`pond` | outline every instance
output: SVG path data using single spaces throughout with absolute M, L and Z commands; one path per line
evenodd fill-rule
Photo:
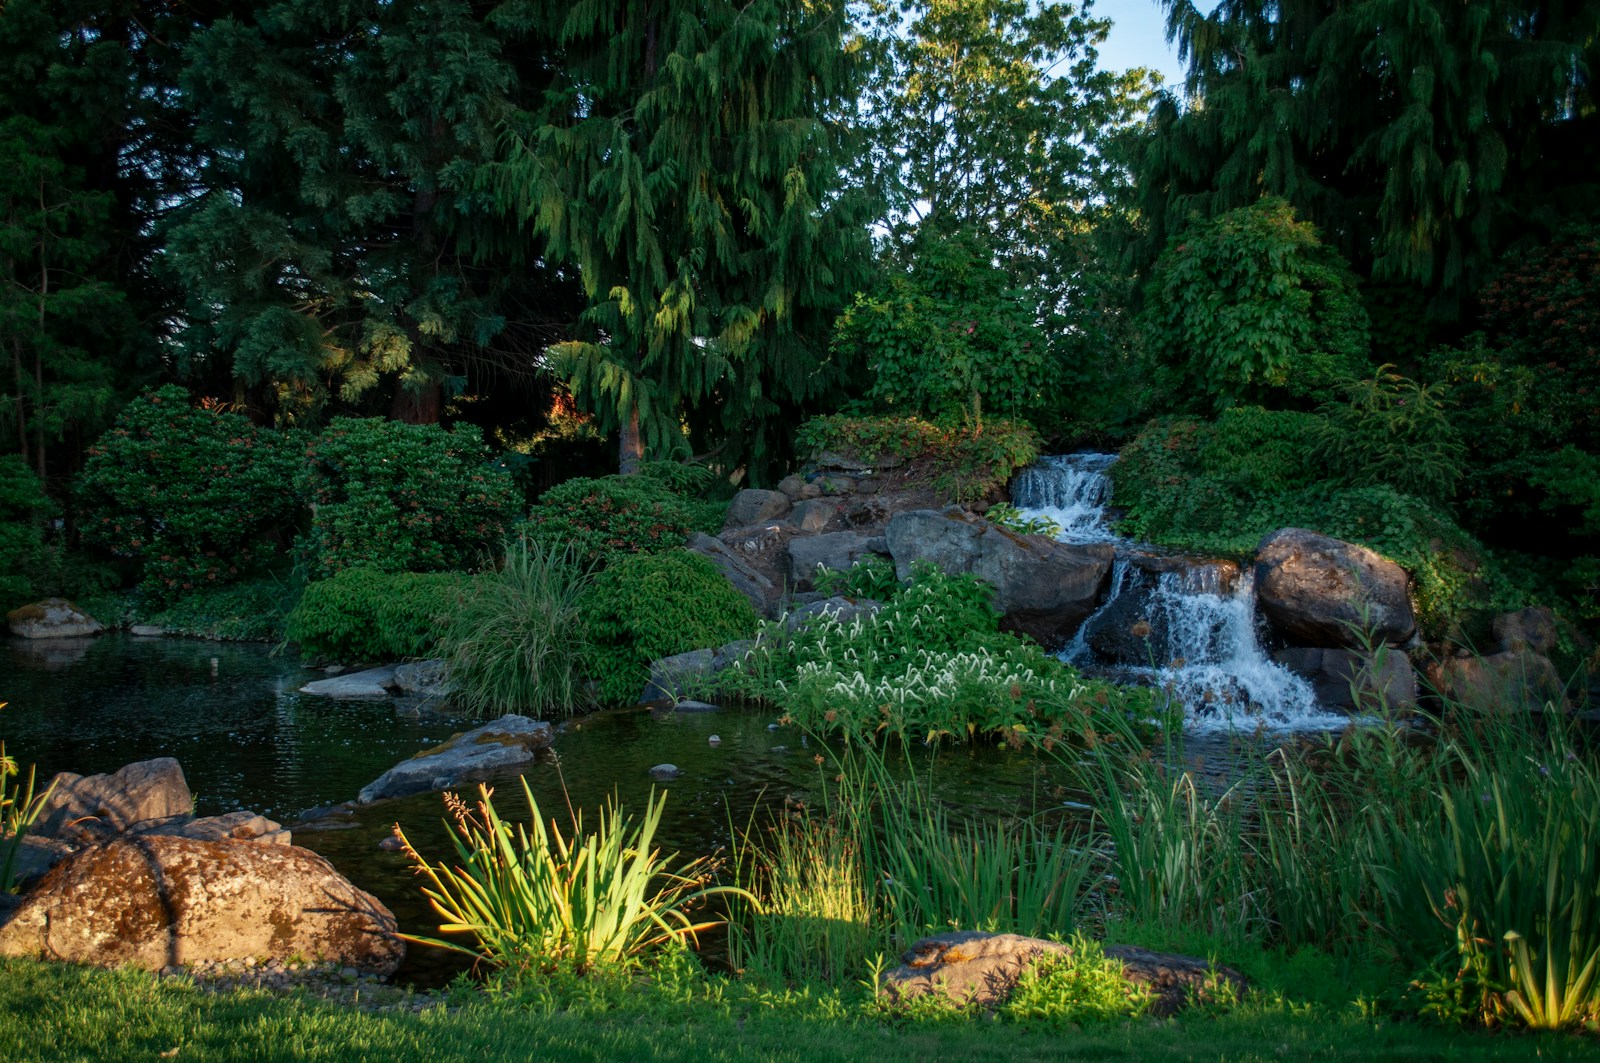
M 36 764 L 42 780 L 62 769 L 91 775 L 157 756 L 178 758 L 202 816 L 249 808 L 291 826 L 305 809 L 347 802 L 387 768 L 473 724 L 451 716 L 397 712 L 397 702 L 341 702 L 298 694 L 299 687 L 322 674 L 303 666 L 294 654 L 256 645 L 116 635 L 67 644 L 10 640 L 0 646 L 0 736 L 20 764 Z M 546 816 L 562 811 L 568 798 L 588 819 L 614 794 L 626 809 L 642 809 L 653 785 L 670 793 L 658 840 L 665 850 L 697 855 L 716 851 L 766 807 L 792 796 L 814 801 L 822 781 L 816 744 L 789 728 L 775 728 L 771 711 L 731 707 L 716 713 L 653 713 L 644 709 L 601 712 L 560 723 L 550 752 L 525 775 Z M 423 853 L 439 858 L 451 852 L 439 794 L 369 806 L 295 830 L 294 843 L 313 849 L 390 907 L 407 933 L 435 930 L 406 857 L 378 848 L 397 821 Z M 925 755 L 941 797 L 957 807 L 1010 813 L 1062 806 L 1072 798 L 1058 784 L 1060 765 L 987 745 L 945 748 Z M 413 947 L 398 979 L 425 986 L 441 984 L 463 966 L 441 950 Z M 500 782 L 496 801 L 503 812 L 520 812 L 523 802 L 513 777 Z M 683 774 L 668 784 L 652 784 L 648 769 L 665 761 L 678 765 Z

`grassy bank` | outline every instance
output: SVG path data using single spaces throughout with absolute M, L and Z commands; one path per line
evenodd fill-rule
M 1291 1060 L 1600 1060 L 1600 1043 L 1591 1038 L 1471 1032 L 1370 1018 L 1359 1005 L 1320 1002 L 1314 987 L 1269 990 L 1228 1014 L 1073 1026 L 932 1018 L 886 1021 L 872 1016 L 862 999 L 830 992 L 757 993 L 717 979 L 561 1000 L 560 1006 L 541 999 L 476 999 L 460 1006 L 443 1000 L 423 1011 L 371 1014 L 314 1001 L 248 992 L 210 995 L 176 979 L 160 982 L 145 974 L 11 961 L 0 963 L 0 1058 L 46 1061 L 147 1059 L 384 1061 L 499 1060 L 583 1061 L 644 1059 L 704 1063 L 723 1060 L 845 1061 L 927 1058 L 980 1061 L 1069 1060 L 1225 1060 L 1243 1063 Z

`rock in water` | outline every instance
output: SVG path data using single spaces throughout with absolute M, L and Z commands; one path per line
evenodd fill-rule
M 1368 628 L 1376 641 L 1398 646 L 1410 640 L 1417 629 L 1408 594 L 1409 577 L 1403 568 L 1368 549 L 1302 529 L 1288 528 L 1276 531 L 1262 540 L 1257 550 L 1255 568 L 1257 603 L 1262 614 L 1292 642 L 1310 646 L 1360 648 L 1359 628 Z
M 987 1007 L 1005 1001 L 1024 971 L 1040 956 L 1047 953 L 1071 954 L 1070 945 L 1022 935 L 961 931 L 920 939 L 902 957 L 902 966 L 882 974 L 882 987 L 898 1000 L 938 993 L 959 1004 L 975 1003 Z M 1208 977 L 1226 980 L 1242 993 L 1247 981 L 1237 972 L 1190 957 L 1156 953 L 1130 946 L 1105 946 L 1105 957 L 1122 965 L 1124 978 L 1131 984 L 1147 987 L 1153 994 L 1149 1013 L 1160 1016 L 1171 1015 L 1192 999 L 1202 999 Z
M 25 899 L 0 933 L 0 955 L 27 956 L 108 966 L 132 965 L 152 971 L 165 967 L 240 958 L 285 959 L 296 954 L 382 974 L 393 973 L 405 953 L 392 913 L 376 898 L 355 887 L 320 856 L 299 847 L 161 836 L 116 839 L 63 860 Z
M 508 715 L 498 720 L 461 734 L 392 768 L 362 790 L 358 798 L 360 804 L 442 790 L 466 782 L 483 780 L 498 771 L 533 761 L 537 750 L 550 745 L 551 729 L 549 724 L 518 715 Z
M 313 681 L 300 688 L 301 693 L 332 698 L 338 700 L 369 700 L 388 699 L 395 682 L 398 665 L 388 665 L 358 672 L 341 674 L 328 679 Z
M 7 613 L 8 626 L 12 634 L 29 639 L 73 638 L 98 634 L 104 630 L 100 623 L 69 600 L 61 598 L 49 598 L 22 606 Z

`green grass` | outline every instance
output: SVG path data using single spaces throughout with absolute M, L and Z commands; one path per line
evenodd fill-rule
M 1275 996 L 1222 1015 L 1159 1021 L 1144 1019 L 1061 1027 L 933 1017 L 926 1021 L 882 1021 L 862 1011 L 860 1001 L 825 992 L 740 993 L 716 978 L 565 1002 L 478 999 L 455 1010 L 369 1014 L 301 998 L 278 998 L 252 991 L 212 996 L 176 980 L 160 982 L 137 971 L 114 972 L 25 961 L 0 961 L 0 1058 L 53 1061 L 174 1059 L 186 1062 L 227 1060 L 400 1061 L 538 1061 L 654 1060 L 699 1063 L 752 1060 L 834 1063 L 935 1059 L 1004 1063 L 1032 1060 L 1220 1061 L 1262 1063 L 1302 1060 L 1365 1061 L 1591 1060 L 1600 1058 L 1600 1043 L 1591 1037 L 1471 1033 L 1367 1017 L 1354 1005 L 1328 1006 Z

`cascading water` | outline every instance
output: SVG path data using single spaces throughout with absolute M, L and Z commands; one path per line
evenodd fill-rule
M 1062 526 L 1057 538 L 1068 543 L 1114 542 L 1119 548 L 1106 601 L 1088 618 L 1060 655 L 1069 663 L 1111 670 L 1151 682 L 1182 703 L 1190 730 L 1321 729 L 1342 727 L 1348 719 L 1320 709 L 1309 684 L 1265 655 L 1257 638 L 1253 578 L 1228 564 L 1168 559 L 1117 535 L 1107 526 L 1106 509 L 1112 489 L 1107 472 L 1117 455 L 1089 453 L 1047 457 L 1020 473 L 1013 487 L 1013 502 L 1026 516 L 1047 518 Z

